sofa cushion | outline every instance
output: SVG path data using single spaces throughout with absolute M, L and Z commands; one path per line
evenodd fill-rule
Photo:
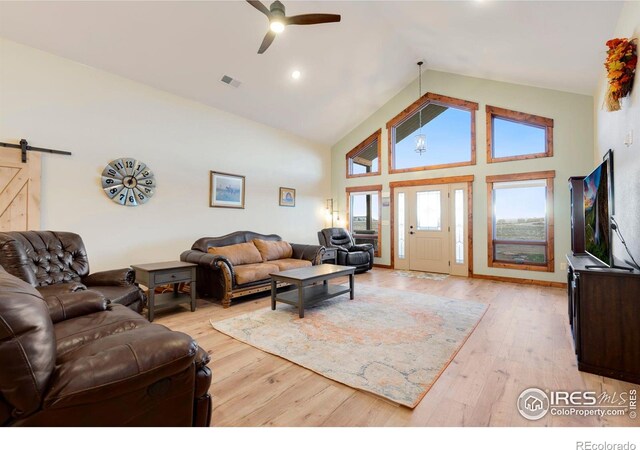
M 224 256 L 235 266 L 237 265 L 250 264 L 262 262 L 262 256 L 252 241 L 251 242 L 243 243 L 219 247 L 208 247 L 208 253 Z
M 259 239 L 254 239 L 253 242 L 261 255 L 263 262 L 289 258 L 292 256 L 293 252 L 291 245 L 287 242 L 283 241 L 263 240 Z
M 4 410 L 10 409 L 12 417 L 17 418 L 27 415 L 37 410 L 40 406 L 54 368 L 56 356 L 53 326 L 47 306 L 38 292 L 29 284 L 7 273 L 0 267 L 0 397 L 5 401 Z
M 256 263 L 252 264 L 247 264 L 235 267 L 234 268 L 236 283 L 240 285 L 257 281 L 265 280 L 269 279 L 269 274 L 279 272 L 279 269 L 277 265 L 270 263 Z
M 54 325 L 54 329 L 59 363 L 63 362 L 67 353 L 89 343 L 106 337 L 149 325 L 148 321 L 141 315 L 122 305 L 112 304 L 107 311 L 98 312 L 74 318 L 60 322 Z
M 282 271 L 299 268 L 312 266 L 311 261 L 306 260 L 286 258 L 286 259 L 275 260 L 270 262 L 269 264 L 273 264 L 278 266 L 279 270 Z

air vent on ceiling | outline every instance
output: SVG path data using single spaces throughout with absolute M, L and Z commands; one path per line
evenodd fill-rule
M 240 86 L 241 82 L 238 80 L 234 79 L 231 77 L 227 75 L 224 75 L 221 80 L 224 83 L 236 88 Z

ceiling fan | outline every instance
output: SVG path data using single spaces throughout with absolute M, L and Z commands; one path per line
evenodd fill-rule
M 276 0 L 267 8 L 261 1 L 245 0 L 250 4 L 268 17 L 270 24 L 270 29 L 265 36 L 257 54 L 263 54 L 272 43 L 278 33 L 282 32 L 287 25 L 310 25 L 335 22 L 340 22 L 342 16 L 334 14 L 307 14 L 288 17 L 285 14 L 285 7 L 280 1 Z

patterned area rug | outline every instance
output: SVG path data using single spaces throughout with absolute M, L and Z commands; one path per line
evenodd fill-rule
M 433 273 L 425 272 L 414 271 L 402 270 L 396 270 L 392 273 L 397 276 L 413 278 L 434 280 L 437 281 L 441 281 L 447 278 L 450 275 L 444 274 Z
M 279 302 L 276 311 L 271 311 L 270 307 L 221 321 L 211 323 L 214 328 L 234 338 L 260 349 L 279 356 L 322 375 L 355 388 L 373 393 L 399 404 L 414 408 L 454 357 L 485 313 L 487 306 L 478 302 L 457 300 L 441 297 L 382 288 L 371 288 L 356 285 L 356 298 L 349 301 L 348 294 L 325 301 L 305 311 L 305 318 L 299 319 L 296 308 Z

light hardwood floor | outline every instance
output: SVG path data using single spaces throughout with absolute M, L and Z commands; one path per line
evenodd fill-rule
M 156 322 L 189 334 L 211 355 L 213 411 L 212 426 L 604 426 L 639 426 L 640 419 L 633 420 L 626 417 L 558 417 L 549 415 L 533 423 L 521 417 L 516 408 L 516 399 L 525 388 L 605 391 L 609 393 L 640 389 L 640 386 L 578 371 L 568 324 L 566 292 L 562 289 L 453 277 L 440 281 L 401 277 L 390 270 L 375 268 L 370 272 L 356 276 L 356 295 L 358 285 L 377 286 L 433 294 L 458 299 L 479 301 L 489 305 L 487 313 L 449 366 L 414 410 L 399 406 L 333 381 L 281 358 L 256 349 L 214 330 L 209 323 L 269 306 L 269 297 L 241 301 L 224 310 L 219 304 L 199 299 L 196 313 L 181 309 L 159 313 Z

